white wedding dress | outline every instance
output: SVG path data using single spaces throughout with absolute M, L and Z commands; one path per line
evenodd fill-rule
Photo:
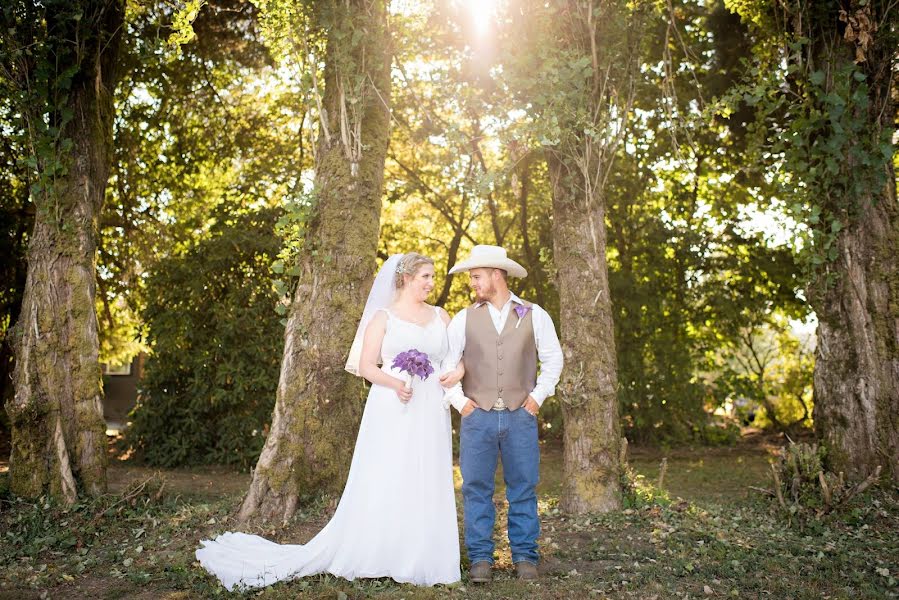
M 425 327 L 399 319 L 389 312 L 382 348 L 383 370 L 402 379 L 402 375 L 389 367 L 397 354 L 413 348 L 426 353 L 436 371 L 426 380 L 414 378 L 412 399 L 406 404 L 401 403 L 392 389 L 372 384 L 366 403 L 344 492 L 330 522 L 305 545 L 278 544 L 254 535 L 227 531 L 212 541 L 204 540 L 195 557 L 230 590 L 265 586 L 281 581 L 326 572 L 347 579 L 389 577 L 398 582 L 420 585 L 448 584 L 460 581 L 459 542 L 453 476 L 450 414 L 443 404 L 444 391 L 438 380 L 448 345 L 445 326 L 435 308 L 435 316 Z

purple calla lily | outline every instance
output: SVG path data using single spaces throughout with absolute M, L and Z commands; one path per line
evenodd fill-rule
M 415 349 L 410 349 L 397 355 L 392 364 L 392 368 L 405 372 L 412 376 L 417 376 L 424 380 L 434 373 L 434 369 L 427 355 Z
M 518 316 L 518 320 L 515 327 L 517 329 L 525 315 L 531 310 L 531 307 L 526 306 L 518 304 L 513 308 Z

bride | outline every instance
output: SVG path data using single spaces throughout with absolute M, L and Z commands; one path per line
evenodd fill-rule
M 212 541 L 204 540 L 195 557 L 230 590 L 267 586 L 276 582 L 324 572 L 348 579 L 390 577 L 398 582 L 422 585 L 449 584 L 460 581 L 458 529 L 453 480 L 450 414 L 443 404 L 444 390 L 437 378 L 447 370 L 441 362 L 449 352 L 446 329 L 450 319 L 444 310 L 425 303 L 434 286 L 434 267 L 432 259 L 415 253 L 391 256 L 378 273 L 367 302 L 345 369 L 373 383 L 366 403 L 344 492 L 330 522 L 305 545 L 278 544 L 254 535 L 227 531 Z M 391 367 L 396 356 L 412 348 L 426 354 L 435 371 L 424 379 L 414 378 L 409 390 L 403 373 Z M 451 374 L 450 384 L 462 376 L 463 367 Z

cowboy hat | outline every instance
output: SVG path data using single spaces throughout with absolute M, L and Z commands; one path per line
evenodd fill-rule
M 464 271 L 476 268 L 493 268 L 505 270 L 509 276 L 522 278 L 527 276 L 527 270 L 518 263 L 508 258 L 506 250 L 502 247 L 489 245 L 476 245 L 472 249 L 468 258 L 456 264 L 449 270 L 449 274 L 453 274 Z

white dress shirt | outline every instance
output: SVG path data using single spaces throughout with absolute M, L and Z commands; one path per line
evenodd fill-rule
M 529 394 L 540 405 L 549 397 L 555 393 L 555 387 L 559 380 L 563 366 L 563 352 L 552 320 L 547 312 L 536 304 L 531 304 L 534 335 L 540 368 L 535 387 Z M 455 315 L 448 327 L 449 351 L 445 364 L 450 370 L 456 367 L 462 358 L 466 339 L 467 307 Z M 501 333 L 511 312 L 513 303 L 524 304 L 515 294 L 511 294 L 509 299 L 500 310 L 487 301 L 488 310 L 497 333 Z M 444 401 L 445 407 L 451 405 L 461 412 L 468 400 L 464 393 L 461 382 L 447 389 Z

